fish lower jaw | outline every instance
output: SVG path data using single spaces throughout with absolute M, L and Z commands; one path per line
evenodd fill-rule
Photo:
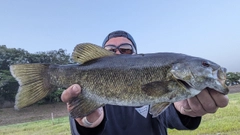
M 190 94 L 191 98 L 192 97 L 199 94 L 201 91 L 202 90 L 198 90 L 193 88 L 189 88 Z

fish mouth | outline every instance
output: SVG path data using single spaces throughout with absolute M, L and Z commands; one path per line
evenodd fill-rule
M 227 95 L 229 93 L 229 89 L 228 88 L 225 84 L 225 80 L 221 80 L 221 79 L 216 80 L 216 84 L 219 84 L 214 86 L 216 87 L 204 87 L 200 89 L 197 89 L 192 86 L 194 85 L 192 85 L 187 82 L 183 80 L 178 79 L 176 80 L 187 89 L 191 91 L 192 90 L 201 92 L 199 91 L 201 91 L 205 89 L 211 90 L 209 89 L 211 89 L 219 92 L 225 95 Z
M 227 95 L 229 92 L 229 90 L 225 83 L 226 81 L 226 79 L 220 79 L 216 81 L 222 86 L 221 88 L 223 89 L 218 89 L 211 88 L 209 89 L 213 89 L 225 95 Z
M 224 95 L 226 95 L 230 92 L 229 91 L 228 87 L 226 87 L 222 90 L 218 90 L 208 87 L 207 87 L 204 89 L 210 90 L 214 90 L 219 92 Z
M 227 69 L 223 67 L 220 67 L 219 69 L 212 73 L 215 75 L 216 81 L 215 80 L 216 84 L 218 84 L 219 87 L 217 88 L 212 88 L 210 87 L 208 88 L 213 89 L 225 95 L 227 95 L 229 92 L 229 90 L 227 86 L 226 85 L 227 76 L 226 75 Z
M 188 94 L 189 94 L 191 95 L 187 97 L 189 98 L 192 97 L 200 93 L 202 91 L 197 89 L 196 89 L 190 84 L 185 81 L 178 79 L 177 80 L 184 88 L 185 86 L 185 90 L 186 89 Z

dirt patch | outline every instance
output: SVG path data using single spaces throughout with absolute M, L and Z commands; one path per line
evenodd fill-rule
M 66 116 L 68 116 L 68 114 L 65 103 L 54 103 L 56 104 L 39 105 L 35 105 L 24 108 L 18 111 L 13 108 L 8 108 L 0 109 L 0 126 L 5 125 L 20 123 L 28 122 L 33 121 L 47 119 L 51 119 L 51 113 L 53 113 L 54 118 Z
M 59 117 L 68 116 L 68 111 L 67 113 L 66 105 L 63 103 L 58 103 L 54 104 L 40 105 L 35 105 L 28 107 L 22 109 L 18 111 L 14 110 L 14 108 L 8 108 L 0 109 L 0 126 L 5 125 L 20 123 L 28 122 L 33 121 L 47 119 L 51 119 L 51 113 L 53 113 L 54 118 Z M 229 87 L 230 91 L 230 93 L 233 93 L 240 92 L 240 85 L 234 85 L 236 86 L 231 86 Z
M 229 86 L 229 90 L 231 90 L 228 92 L 233 93 L 240 92 L 240 85 L 236 85 L 232 86 Z

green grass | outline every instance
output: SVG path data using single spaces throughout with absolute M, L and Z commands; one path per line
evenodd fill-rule
M 68 135 L 70 134 L 69 121 L 68 117 L 64 117 L 60 118 L 57 118 L 52 121 L 53 120 L 42 120 L 33 122 L 29 122 L 20 124 L 16 124 L 5 126 L 0 126 L 0 135 Z
M 191 131 L 190 131 L 168 130 L 169 135 L 206 135 L 204 134 L 211 135 L 215 134 L 222 135 L 240 135 L 240 93 L 235 93 L 237 94 L 229 94 L 229 104 L 228 106 L 224 108 L 220 108 L 215 114 L 208 114 L 204 116 L 203 115 L 202 121 L 198 129 Z
M 222 109 L 220 109 L 214 114 L 210 114 L 206 115 L 203 117 L 202 122 L 198 129 L 191 131 L 168 130 L 169 134 L 170 135 L 201 135 L 206 134 L 211 135 L 215 134 L 220 135 L 239 135 L 240 133 L 240 93 L 235 93 L 237 94 L 229 94 L 229 97 L 230 101 L 228 106 Z M 0 126 L 0 135 L 54 135 L 69 135 L 70 131 L 68 117 L 63 117 L 61 118 L 57 118 L 53 120 L 55 121 L 49 120 L 44 120 L 19 124 L 10 125 L 4 126 Z

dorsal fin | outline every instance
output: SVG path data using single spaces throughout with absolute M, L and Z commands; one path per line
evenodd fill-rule
M 101 47 L 91 43 L 80 43 L 82 44 L 78 44 L 74 49 L 73 54 L 72 52 L 72 57 L 74 61 L 80 63 L 78 64 L 82 64 L 88 61 L 95 59 L 104 57 L 109 56 L 115 55 L 114 53 L 105 49 L 104 49 Z

